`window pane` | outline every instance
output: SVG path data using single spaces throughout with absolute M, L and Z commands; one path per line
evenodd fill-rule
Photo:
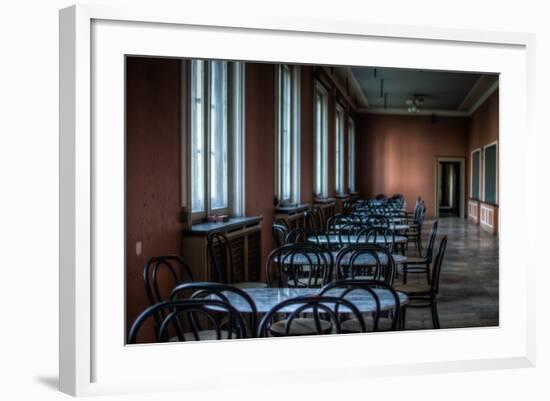
M 473 153 L 472 164 L 472 192 L 471 197 L 474 199 L 479 199 L 479 183 L 480 161 L 480 152 L 478 151 Z
M 315 194 L 322 197 L 327 197 L 327 159 L 328 155 L 327 130 L 327 113 L 326 96 L 319 88 L 316 94 L 315 109 L 315 124 Z
M 485 148 L 485 161 L 484 165 L 485 177 L 484 186 L 485 184 L 484 192 L 485 196 L 484 201 L 488 203 L 496 204 L 496 200 L 497 160 L 496 158 L 497 154 L 497 149 L 496 145 L 492 145 L 492 146 Z
M 342 146 L 342 111 L 337 109 L 336 114 L 336 133 L 335 137 L 336 141 L 335 148 L 335 155 L 336 159 L 335 166 L 335 176 L 336 180 L 335 184 L 336 192 L 341 194 L 342 190 L 342 155 L 343 151 Z
M 348 131 L 348 175 L 348 187 L 350 192 L 355 192 L 355 133 L 353 120 L 349 119 L 348 122 L 349 126 Z
M 205 159 L 204 110 L 205 105 L 204 90 L 204 62 L 201 60 L 195 60 L 191 62 L 191 143 L 192 195 L 192 212 L 201 212 L 205 210 Z
M 315 143 L 316 148 L 315 151 L 315 193 L 319 195 L 322 193 L 322 178 L 322 136 L 322 96 L 318 93 L 316 97 L 316 129 L 315 136 L 316 134 Z
M 280 148 L 281 156 L 280 165 L 281 189 L 282 200 L 290 200 L 291 196 L 291 153 L 292 149 L 291 144 L 291 82 L 290 71 L 286 66 L 281 69 L 282 73 L 281 88 L 281 139 Z
M 228 135 L 227 118 L 228 114 L 227 105 L 227 63 L 220 61 L 213 61 L 211 65 L 210 88 L 210 107 L 211 111 L 210 120 L 210 163 L 211 175 L 210 173 L 211 187 L 211 209 L 227 208 L 228 204 Z

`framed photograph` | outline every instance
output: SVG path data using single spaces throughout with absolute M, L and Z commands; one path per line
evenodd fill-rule
M 365 22 L 192 15 L 182 12 L 78 5 L 60 11 L 60 391 L 75 395 L 198 389 L 215 382 L 217 387 L 234 386 L 244 377 L 258 385 L 300 377 L 309 381 L 354 377 L 358 380 L 379 376 L 525 367 L 534 365 L 534 296 L 532 243 L 519 226 L 535 231 L 536 206 L 530 196 L 534 136 L 529 125 L 534 84 L 534 37 L 527 34 L 373 25 Z

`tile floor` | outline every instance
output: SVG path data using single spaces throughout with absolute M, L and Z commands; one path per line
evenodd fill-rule
M 441 329 L 450 328 L 466 327 L 499 326 L 499 301 L 498 236 L 493 236 L 467 220 L 452 218 L 440 218 L 437 238 L 434 250 L 434 258 L 437 251 L 439 242 L 443 235 L 447 235 L 448 242 L 441 272 L 438 306 Z M 407 312 L 406 330 L 432 328 L 430 308 L 415 309 L 409 308 Z M 423 246 L 426 246 L 432 221 L 425 221 L 423 228 Z M 408 275 L 408 282 L 412 283 L 418 280 L 427 280 L 423 274 Z M 402 282 L 402 275 L 400 274 L 396 282 Z M 413 251 L 411 244 L 408 253 Z

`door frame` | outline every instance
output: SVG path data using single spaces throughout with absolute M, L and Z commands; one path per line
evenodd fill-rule
M 438 201 L 439 197 L 439 181 L 440 177 L 439 164 L 441 162 L 460 162 L 460 197 L 459 214 L 460 218 L 465 218 L 465 207 L 466 197 L 465 188 L 466 162 L 466 157 L 435 157 L 434 162 L 434 215 L 437 219 L 439 216 L 439 205 Z

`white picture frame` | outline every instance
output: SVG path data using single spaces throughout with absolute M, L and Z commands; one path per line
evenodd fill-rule
M 259 384 L 292 379 L 298 371 L 302 380 L 322 380 L 354 377 L 358 380 L 385 375 L 414 374 L 533 366 L 535 354 L 533 272 L 535 260 L 525 258 L 514 250 L 533 246 L 513 227 L 521 222 L 534 232 L 536 208 L 527 198 L 528 191 L 514 190 L 534 183 L 529 171 L 534 171 L 535 136 L 528 123 L 534 91 L 534 36 L 528 34 L 472 31 L 368 24 L 364 22 L 268 18 L 251 15 L 230 16 L 195 15 L 179 10 L 78 5 L 60 11 L 60 390 L 75 396 L 133 392 L 201 389 L 215 382 L 217 387 L 234 386 L 242 374 Z M 124 54 L 176 57 L 212 57 L 233 59 L 379 66 L 493 72 L 500 73 L 499 201 L 500 247 L 500 327 L 494 328 L 460 329 L 294 339 L 232 341 L 203 344 L 168 344 L 124 347 L 124 174 L 123 59 Z M 235 363 L 212 371 L 205 356 L 212 355 Z M 177 375 L 171 369 L 183 354 L 189 367 L 179 365 Z M 365 356 L 369 340 L 375 338 L 378 345 Z M 289 360 L 287 356 L 298 349 L 303 358 Z M 395 353 L 383 353 L 391 341 Z M 507 273 L 517 266 L 526 267 L 512 274 Z M 322 359 L 316 351 L 321 346 L 325 351 Z M 183 39 L 200 39 L 200 45 Z M 271 362 L 262 365 L 260 357 Z

